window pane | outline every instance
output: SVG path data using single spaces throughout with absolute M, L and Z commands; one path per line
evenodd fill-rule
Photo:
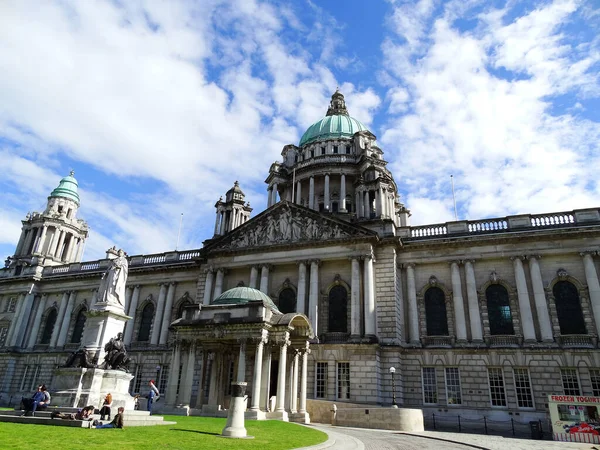
M 57 311 L 54 307 L 49 313 L 47 317 L 42 335 L 40 343 L 43 344 L 49 344 L 52 334 L 57 318 Z
M 576 369 L 561 369 L 561 374 L 564 392 L 565 395 L 580 395 L 580 391 L 578 378 Z
M 151 304 L 147 304 L 142 311 L 141 322 L 138 335 L 138 341 L 145 342 L 150 340 L 150 334 L 154 312 L 154 306 Z
M 447 315 L 444 292 L 440 288 L 432 287 L 426 291 L 424 299 L 425 305 L 427 336 L 446 336 L 449 334 L 448 330 Z
M 347 307 L 348 299 L 347 290 L 342 286 L 334 286 L 329 293 L 329 304 L 328 327 L 328 332 L 347 332 Z
M 422 370 L 423 396 L 423 402 L 426 404 L 435 404 L 438 402 L 437 397 L 437 385 L 435 368 L 431 367 L 423 367 Z
M 445 371 L 446 381 L 447 405 L 458 405 L 462 404 L 459 368 L 446 368 Z
M 294 290 L 290 288 L 285 288 L 280 292 L 278 300 L 278 307 L 281 313 L 291 313 L 296 311 L 296 294 Z
M 528 369 L 514 369 L 514 373 L 515 387 L 518 407 L 523 408 L 534 408 L 533 397 Z
M 344 363 L 338 363 L 337 368 L 337 399 L 350 399 L 350 364 L 346 362 Z
M 489 368 L 488 371 L 490 390 L 490 397 L 492 406 L 507 406 L 504 383 L 502 369 L 500 368 Z
M 590 376 L 593 393 L 593 396 L 600 396 L 600 369 L 590 369 Z
M 565 335 L 574 334 L 587 334 L 577 288 L 571 283 L 567 281 L 558 281 L 553 288 L 553 292 L 555 299 L 557 314 L 559 322 L 561 334 Z
M 316 398 L 325 398 L 327 391 L 327 382 L 328 362 L 316 362 L 316 385 L 315 394 Z
M 514 335 L 514 331 L 509 301 L 508 293 L 504 286 L 497 284 L 493 284 L 486 289 L 486 296 L 490 330 L 490 334 L 495 335 Z

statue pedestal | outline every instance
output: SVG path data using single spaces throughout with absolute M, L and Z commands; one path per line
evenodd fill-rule
M 106 394 L 111 392 L 113 399 L 112 409 L 116 412 L 117 408 L 122 406 L 127 410 L 134 410 L 134 399 L 129 393 L 129 385 L 134 375 L 118 370 L 111 370 L 76 368 L 59 368 L 54 371 L 52 399 L 52 405 L 66 407 L 75 407 L 80 408 L 90 405 L 100 408 Z
M 244 412 L 246 408 L 245 391 L 247 384 L 246 382 L 233 382 L 232 385 L 233 391 L 231 399 L 230 408 L 225 428 L 222 431 L 221 437 L 238 438 L 252 438 L 251 436 L 247 436 L 247 432 L 245 428 L 245 423 Z
M 86 313 L 87 318 L 82 339 L 82 345 L 88 352 L 91 360 L 95 360 L 99 364 L 103 363 L 105 352 L 104 346 L 108 341 L 119 333 L 123 332 L 125 322 L 132 318 L 125 314 L 122 307 L 118 307 L 111 304 L 97 302 L 92 309 Z

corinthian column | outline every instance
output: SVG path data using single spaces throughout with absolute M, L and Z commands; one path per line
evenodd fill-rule
M 518 257 L 511 257 L 513 263 L 517 288 L 518 297 L 522 328 L 525 342 L 536 342 L 535 332 L 531 308 L 524 270 L 522 262 L 522 257 L 516 256 Z
M 466 323 L 464 311 L 464 301 L 463 299 L 460 275 L 458 263 L 455 261 L 451 261 L 451 274 L 453 294 L 453 300 L 456 325 L 456 336 L 458 342 L 466 342 Z
M 157 302 L 157 307 L 154 320 L 154 324 L 152 328 L 151 341 L 151 345 L 158 345 L 159 341 L 161 326 L 165 304 L 166 299 L 167 287 L 167 283 L 161 283 L 160 286 L 159 296 Z
M 300 387 L 300 392 L 299 413 L 306 413 L 307 386 L 308 360 L 308 355 L 310 351 L 308 340 L 301 352 L 302 356 L 302 367 Z
M 361 334 L 361 316 L 360 293 L 360 266 L 358 257 L 352 257 L 351 260 L 351 331 L 351 337 L 358 338 Z
M 41 319 L 45 310 L 47 299 L 47 294 L 43 294 L 39 301 L 38 306 L 34 320 L 33 326 L 30 334 L 27 346 L 28 349 L 32 349 L 35 346 L 41 322 Z
M 266 294 L 268 293 L 269 281 L 269 274 L 271 266 L 267 264 L 263 264 L 261 268 L 261 275 L 260 286 L 259 290 L 264 293 Z
M 255 265 L 251 266 L 250 275 L 249 287 L 255 289 L 259 288 L 258 287 L 258 266 Z
M 471 338 L 473 342 L 482 342 L 483 340 L 482 328 L 478 300 L 474 270 L 473 266 L 474 260 L 465 260 L 465 269 L 467 293 L 471 334 Z
M 215 286 L 213 297 L 212 296 L 213 300 L 220 296 L 222 294 L 225 271 L 224 267 L 217 269 L 217 270 Z
M 306 314 L 306 303 L 305 305 L 306 297 L 306 261 L 299 261 L 298 264 L 299 271 L 298 276 L 297 305 L 296 310 L 302 314 Z
M 314 195 L 314 176 L 311 176 L 309 182 L 309 208 L 314 210 L 315 208 Z
M 374 286 L 373 263 L 373 256 L 371 254 L 365 256 L 364 263 L 364 293 L 365 335 L 368 336 L 376 336 L 376 326 L 375 303 Z
M 124 339 L 125 345 L 130 345 L 132 340 L 133 331 L 134 327 L 137 308 L 139 300 L 140 292 L 140 285 L 136 285 L 135 284 L 128 311 L 128 315 L 132 317 L 127 323 L 125 329 L 125 334 Z
M 213 269 L 210 267 L 205 269 L 206 277 L 204 292 L 203 305 L 209 305 L 212 299 L 213 281 L 214 273 Z
M 340 212 L 343 212 L 341 213 L 347 212 L 346 197 L 346 185 L 345 174 L 341 174 L 340 181 Z
M 414 267 L 416 266 L 412 263 L 406 264 L 407 276 L 408 311 L 409 327 L 409 342 L 412 344 L 419 344 L 420 342 L 419 332 L 418 313 L 416 294 L 416 285 Z
M 320 260 L 312 260 L 311 263 L 310 277 L 309 298 L 309 307 L 308 316 L 314 331 L 315 336 L 319 335 L 318 334 L 318 307 L 319 285 L 319 270 Z
M 277 401 L 276 412 L 285 412 L 285 394 L 286 390 L 285 386 L 286 376 L 286 368 L 287 364 L 286 360 L 287 356 L 287 348 L 290 343 L 289 338 L 289 333 L 284 331 L 284 335 L 279 342 L 280 348 L 280 354 L 278 376 L 277 397 Z
M 265 342 L 266 343 L 268 334 L 267 330 L 262 329 L 260 338 L 257 341 L 255 355 L 254 374 L 252 384 L 252 397 L 250 411 L 259 411 L 260 407 L 260 396 L 262 380 L 263 351 Z
M 65 309 L 65 313 L 60 327 L 60 333 L 58 339 L 57 346 L 61 347 L 65 345 L 68 331 L 71 318 L 74 306 L 75 298 L 77 294 L 75 291 L 71 291 L 69 297 L 67 305 Z
M 69 297 L 69 291 L 64 292 L 62 298 L 60 302 L 59 309 L 56 322 L 52 333 L 49 347 L 56 347 L 59 337 L 62 321 L 64 317 Z
M 540 255 L 532 255 L 528 257 L 530 273 L 535 305 L 540 329 L 541 339 L 545 342 L 553 342 L 553 337 L 552 326 L 548 309 L 541 272 L 539 264 Z
M 169 283 L 168 290 L 166 298 L 166 303 L 164 312 L 164 316 L 162 321 L 161 330 L 159 341 L 159 345 L 166 345 L 167 341 L 168 332 L 168 328 L 171 321 L 171 314 L 175 295 L 176 283 Z
M 596 333 L 600 336 L 600 285 L 591 252 L 583 252 L 581 255 L 583 259 L 584 269 L 593 313 L 596 325 Z

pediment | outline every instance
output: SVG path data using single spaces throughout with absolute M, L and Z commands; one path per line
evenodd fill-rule
M 233 251 L 265 247 L 271 247 L 275 245 L 294 245 L 358 239 L 369 239 L 376 238 L 377 234 L 370 230 L 315 211 L 311 209 L 283 201 L 250 220 L 227 235 L 209 244 L 206 248 L 209 252 L 222 251 Z

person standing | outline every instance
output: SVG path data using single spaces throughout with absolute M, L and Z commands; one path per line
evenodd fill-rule
M 149 392 L 147 398 L 148 399 L 147 404 L 147 409 L 151 416 L 152 414 L 153 403 L 158 400 L 158 399 L 160 395 L 158 388 L 154 385 L 154 380 L 150 380 L 149 383 Z

